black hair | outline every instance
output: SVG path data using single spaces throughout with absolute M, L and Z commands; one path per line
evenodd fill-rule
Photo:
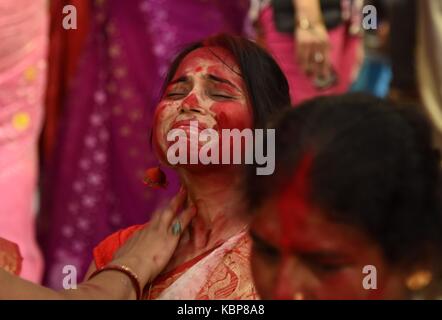
M 253 110 L 255 128 L 262 128 L 268 120 L 282 110 L 290 106 L 289 86 L 286 78 L 279 66 L 271 56 L 265 50 L 255 43 L 243 37 L 226 34 L 219 34 L 210 37 L 202 41 L 191 44 L 182 50 L 175 58 L 171 64 L 163 86 L 163 92 L 168 84 L 173 78 L 182 60 L 191 52 L 199 48 L 206 47 L 219 47 L 228 51 L 233 57 L 239 67 L 240 75 L 244 81 L 251 106 Z
M 276 162 L 274 175 L 258 177 L 252 167 L 248 173 L 246 187 L 251 212 L 264 201 L 280 192 L 290 181 L 301 159 L 308 153 L 313 157 L 308 179 L 310 201 L 334 221 L 355 226 L 380 245 L 389 263 L 407 265 L 442 256 L 442 216 L 440 195 L 441 191 L 441 165 L 439 152 L 433 148 L 431 125 L 415 106 L 396 105 L 391 102 L 360 94 L 347 94 L 336 96 L 321 97 L 306 102 L 283 113 L 273 125 L 276 136 Z

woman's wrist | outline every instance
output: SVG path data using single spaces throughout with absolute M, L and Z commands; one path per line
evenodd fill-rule
M 318 27 L 325 27 L 324 23 L 322 19 L 318 19 L 312 20 L 305 16 L 299 15 L 298 17 L 297 15 L 295 27 L 298 29 L 305 30 L 312 30 Z
M 130 285 L 132 288 L 135 295 L 136 300 L 141 300 L 144 286 L 142 286 L 139 279 L 137 274 L 129 267 L 124 264 L 117 263 L 115 264 L 110 264 L 96 270 L 89 276 L 88 281 L 94 278 L 100 274 L 111 271 L 117 272 L 123 275 L 130 281 Z M 125 288 L 128 285 L 125 283 Z
M 122 265 L 128 267 L 137 277 L 141 287 L 143 288 L 149 283 L 153 280 L 152 275 L 151 268 L 145 264 L 145 260 L 132 256 L 127 258 L 119 258 L 114 260 L 109 264 L 116 265 Z
M 300 29 L 307 30 L 311 30 L 318 26 L 324 26 L 324 23 L 319 0 L 293 0 L 294 13 L 295 17 L 295 28 Z

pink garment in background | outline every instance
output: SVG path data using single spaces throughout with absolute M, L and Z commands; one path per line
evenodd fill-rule
M 347 25 L 342 25 L 328 31 L 331 45 L 331 61 L 338 78 L 338 82 L 336 85 L 324 90 L 320 90 L 316 89 L 311 78 L 307 77 L 295 59 L 296 45 L 292 34 L 278 32 L 274 24 L 272 8 L 268 5 L 260 14 L 259 21 L 262 31 L 266 48 L 273 56 L 280 66 L 289 81 L 291 99 L 293 104 L 297 104 L 305 100 L 321 95 L 337 94 L 347 92 L 352 81 L 351 77 L 356 63 L 356 49 L 360 42 L 360 38 L 349 35 Z
M 41 127 L 43 107 L 43 97 L 46 75 L 47 23 L 46 0 L 1 0 L 0 5 L 0 236 L 16 243 L 21 249 L 23 261 L 22 277 L 34 282 L 40 282 L 43 269 L 43 260 L 35 239 L 35 227 L 34 223 L 37 176 L 37 142 Z

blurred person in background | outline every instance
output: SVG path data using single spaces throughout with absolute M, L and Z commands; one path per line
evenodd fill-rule
M 438 0 L 430 1 L 398 0 L 391 1 L 381 0 L 371 0 L 366 3 L 376 6 L 378 13 L 378 30 L 376 30 L 380 44 L 378 52 L 384 57 L 385 64 L 380 68 L 384 70 L 379 78 L 366 78 L 367 88 L 374 88 L 374 92 L 381 96 L 387 95 L 392 99 L 398 102 L 410 102 L 422 106 L 433 123 L 435 137 L 434 142 L 440 149 L 442 145 L 442 100 L 440 84 L 442 80 L 442 30 L 441 26 L 442 12 L 442 1 Z M 387 75 L 386 67 L 391 71 L 391 75 Z M 358 90 L 362 88 L 354 88 Z
M 364 30 L 363 42 L 364 50 L 364 59 L 359 73 L 351 88 L 351 91 L 369 93 L 381 98 L 386 97 L 389 93 L 392 75 L 391 64 L 388 49 L 390 26 L 387 16 L 387 0 L 369 0 L 364 2 L 367 5 L 375 6 L 376 12 L 376 24 L 374 29 Z
M 417 1 L 418 22 L 417 27 L 417 50 L 416 54 L 417 60 L 417 75 L 420 97 L 432 121 L 434 128 L 435 144 L 442 150 L 442 0 L 433 0 L 431 1 Z
M 387 51 L 391 66 L 392 75 L 389 93 L 389 97 L 397 101 L 416 103 L 419 102 L 419 98 L 417 78 L 416 49 L 416 35 L 417 27 L 420 22 L 417 15 L 417 6 L 419 1 L 411 0 L 398 0 L 390 1 L 384 0 L 383 4 L 386 10 L 387 16 L 388 32 Z
M 342 93 L 347 91 L 355 77 L 361 60 L 361 43 L 360 39 L 361 29 L 362 1 L 336 0 L 253 0 L 251 17 L 255 19 L 258 32 L 258 36 L 263 45 L 275 58 L 280 65 L 289 80 L 292 103 L 296 104 L 304 100 L 320 95 Z
M 43 0 L 3 0 L 0 4 L 0 236 L 11 240 L 20 246 L 24 260 L 22 271 L 22 277 L 35 282 L 40 282 L 43 270 L 43 260 L 35 238 L 35 227 L 34 222 L 37 209 L 37 183 L 38 161 L 37 146 L 43 118 L 43 97 L 46 80 L 46 65 L 48 37 L 48 24 L 47 3 Z

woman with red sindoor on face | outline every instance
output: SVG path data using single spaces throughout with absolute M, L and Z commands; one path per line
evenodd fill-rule
M 408 106 L 398 106 L 370 97 L 358 95 L 343 95 L 312 100 L 284 113 L 276 123 L 276 172 L 269 176 L 257 176 L 252 169 L 245 180 L 250 204 L 248 212 L 253 212 L 254 220 L 251 225 L 252 247 L 252 270 L 258 294 L 265 299 L 431 299 L 442 298 L 442 216 L 440 194 L 441 187 L 440 154 L 432 147 L 431 128 L 424 117 Z
M 288 83 L 275 61 L 262 49 L 252 42 L 242 38 L 225 35 L 219 35 L 190 46 L 181 52 L 172 64 L 166 80 L 163 96 L 156 109 L 152 134 L 152 141 L 157 155 L 162 163 L 170 166 L 179 174 L 182 186 L 179 197 L 183 208 L 194 208 L 196 213 L 187 230 L 183 233 L 177 248 L 161 274 L 144 289 L 143 299 L 253 299 L 257 298 L 250 271 L 250 240 L 247 232 L 250 218 L 244 213 L 246 209 L 241 186 L 244 171 L 242 165 L 219 164 L 203 165 L 200 161 L 196 164 L 179 164 L 171 166 L 166 153 L 173 143 L 167 140 L 168 133 L 175 129 L 182 129 L 189 141 L 192 136 L 192 120 L 197 122 L 199 131 L 213 128 L 221 137 L 222 129 L 244 129 L 263 128 L 263 124 L 273 115 L 290 105 Z M 87 276 L 96 269 L 106 268 L 114 253 L 140 226 L 134 226 L 111 235 L 94 249 L 94 259 Z M 198 156 L 192 152 L 199 152 L 206 143 L 200 142 L 197 150 L 185 149 L 189 157 Z M 178 219 L 173 228 L 175 232 L 181 233 L 180 223 Z M 220 156 L 222 153 L 222 143 L 220 142 Z

